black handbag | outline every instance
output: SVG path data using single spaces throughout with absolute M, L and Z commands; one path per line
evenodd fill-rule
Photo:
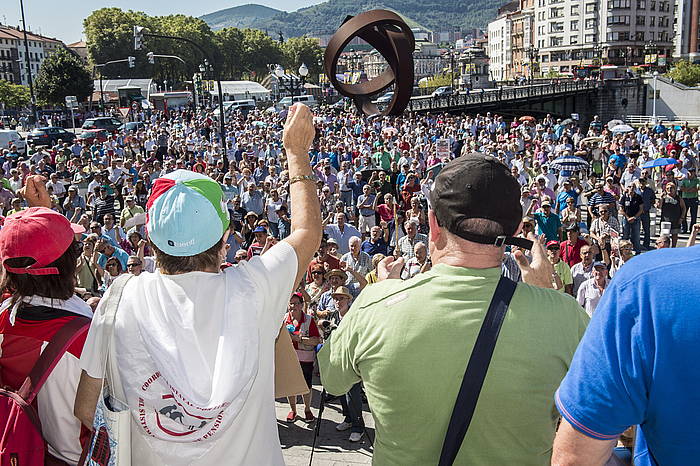
M 439 466 L 451 466 L 457 456 L 469 427 L 492 356 L 505 315 L 518 283 L 501 276 L 481 327 L 467 365 L 465 373 L 452 413 L 440 456 Z

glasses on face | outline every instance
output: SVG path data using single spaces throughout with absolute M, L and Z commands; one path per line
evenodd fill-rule
M 526 224 L 528 223 L 524 224 L 523 225 L 523 229 L 530 229 L 534 227 L 530 224 Z
M 322 275 L 325 273 L 321 271 L 315 271 L 311 273 L 313 274 L 311 275 Z
M 128 263 L 127 266 L 127 268 L 136 267 L 143 265 L 140 263 Z

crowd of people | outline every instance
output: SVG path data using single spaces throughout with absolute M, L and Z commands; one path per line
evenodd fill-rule
M 224 197 L 214 217 L 203 216 L 197 204 L 182 203 L 179 209 L 192 209 L 185 227 L 206 236 L 213 218 L 224 219 L 224 231 L 212 233 L 224 242 L 214 256 L 218 270 L 245 270 L 257 281 L 256 258 L 268 258 L 270 268 L 283 259 L 284 249 L 277 246 L 292 239 L 295 223 L 309 214 L 301 204 L 292 202 L 295 183 L 313 186 L 320 217 L 318 249 L 301 265 L 292 292 L 283 299 L 287 313 L 278 324 L 289 331 L 309 389 L 314 376 L 318 345 L 328 341 L 330 329 L 348 327 L 340 324 L 356 300 L 371 310 L 383 296 L 407 294 L 378 285 L 388 264 L 393 264 L 393 278 L 413 286 L 417 276 L 429 276 L 438 255 L 445 262 L 445 246 L 440 246 L 439 227 L 457 232 L 432 213 L 436 181 L 453 159 L 461 160 L 476 151 L 505 165 L 518 190 L 521 229 L 499 233 L 535 240 L 533 252 L 511 243 L 498 257 L 499 273 L 517 282 L 527 281 L 527 263 L 545 259 L 552 269 L 546 286 L 574 298 L 557 302 L 574 313 L 573 299 L 592 317 L 616 274 L 645 251 L 677 247 L 680 232 L 690 233 L 689 245 L 695 244 L 699 186 L 700 130 L 687 126 L 646 125 L 621 133 L 595 116 L 589 125 L 552 118 L 508 118 L 490 113 L 475 115 L 413 115 L 367 119 L 354 113 L 317 108 L 312 119 L 314 135 L 308 153 L 309 173 L 301 172 L 286 143 L 283 124 L 288 115 L 255 111 L 228 118 L 226 139 L 220 140 L 213 113 L 188 111 L 153 112 L 140 130 L 112 133 L 105 141 L 85 145 L 60 141 L 53 146 L 29 146 L 25 155 L 13 147 L 0 153 L 0 209 L 9 220 L 33 206 L 27 193 L 28 181 L 43 175 L 47 193 L 46 208 L 79 226 L 75 263 L 76 293 L 93 312 L 120 276 L 145 276 L 138 286 L 126 287 L 124 299 L 133 306 L 138 295 L 152 303 L 160 286 L 177 296 L 157 308 L 182 305 L 171 285 L 162 284 L 163 253 L 176 257 L 177 241 L 153 236 L 154 207 L 165 190 L 205 178 L 213 181 Z M 338 373 L 330 383 L 340 394 L 345 420 L 335 428 L 350 431 L 350 442 L 363 439 L 362 385 L 356 377 Z M 80 455 L 79 421 L 73 421 L 76 437 L 49 438 L 50 454 L 73 465 Z M 168 346 L 124 339 L 118 345 L 141 344 L 176 359 L 196 360 Z M 82 361 L 81 366 L 95 380 L 102 380 L 99 350 Z M 569 361 L 586 325 L 581 317 L 575 336 L 559 348 L 561 357 Z M 379 464 L 412 464 L 379 446 Z M 373 410 L 385 407 L 376 390 L 362 377 Z M 251 387 L 216 379 L 209 380 L 229 391 L 248 393 Z M 157 339 L 157 330 L 185 337 L 161 320 L 162 328 L 133 330 Z M 148 443 L 156 456 L 175 458 L 182 451 Z M 447 282 L 437 281 L 430 292 L 441 303 L 440 289 L 458 278 L 450 270 Z M 305 422 L 315 421 L 310 393 L 303 396 Z M 498 206 L 502 193 L 496 188 L 483 200 L 484 206 Z M 287 423 L 297 421 L 297 399 L 290 396 Z M 675 162 L 661 167 L 641 168 L 659 158 L 674 158 Z M 569 167 L 556 164 L 558 159 L 576 157 L 586 162 Z M 202 398 L 197 384 L 188 387 L 189 400 Z M 206 292 L 180 281 L 188 296 Z M 438 140 L 449 141 L 450 154 L 438 153 Z M 394 389 L 401 384 L 402 375 L 388 370 Z M 203 343 L 201 359 L 209 361 L 214 350 Z M 285 268 L 269 276 L 288 278 L 296 275 Z M 202 374 L 172 369 L 171 375 L 194 377 Z M 134 365 L 125 374 L 150 377 Z M 662 227 L 658 236 L 650 214 L 654 211 Z M 275 282 L 268 276 L 260 289 L 275 289 Z M 378 429 L 400 429 L 394 418 Z M 122 395 L 131 403 L 141 395 L 128 391 Z M 250 366 L 230 368 L 250 377 Z M 565 373 L 553 370 L 550 375 L 558 382 Z M 524 300 L 534 304 L 541 297 L 535 293 Z M 90 336 L 86 347 L 96 348 L 96 337 Z M 213 407 L 213 399 L 199 408 L 204 412 Z M 373 325 L 374 320 L 366 316 L 361 325 Z M 143 361 L 155 374 L 160 367 Z M 211 458 L 231 450 L 221 447 Z M 91 414 L 79 419 L 90 426 Z M 541 423 L 539 433 L 546 437 L 547 429 Z M 467 259 L 460 267 L 475 266 Z M 89 315 L 81 304 L 80 315 Z

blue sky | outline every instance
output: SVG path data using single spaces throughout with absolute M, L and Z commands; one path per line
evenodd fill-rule
M 50 37 L 55 37 L 67 43 L 75 42 L 82 38 L 82 20 L 94 10 L 104 7 L 117 7 L 127 10 L 143 11 L 150 15 L 185 14 L 193 16 L 199 16 L 219 10 L 249 3 L 257 3 L 282 10 L 293 11 L 299 8 L 318 3 L 324 0 L 199 0 L 195 2 L 188 0 L 117 0 L 110 2 L 104 2 L 92 0 L 24 0 L 25 15 L 29 29 Z M 20 25 L 20 5 L 19 0 L 0 0 L 0 22 L 13 26 Z

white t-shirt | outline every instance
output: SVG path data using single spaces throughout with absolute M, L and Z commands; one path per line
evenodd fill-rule
M 159 272 L 142 274 L 126 284 L 116 317 L 113 345 L 123 389 L 117 396 L 126 399 L 132 414 L 132 465 L 201 465 L 224 464 L 283 465 L 274 406 L 274 345 L 294 284 L 297 267 L 296 253 L 289 243 L 282 241 L 264 254 L 219 273 L 194 272 L 178 275 L 164 275 Z M 98 308 L 87 339 L 80 366 L 92 377 L 103 378 L 103 322 Z

